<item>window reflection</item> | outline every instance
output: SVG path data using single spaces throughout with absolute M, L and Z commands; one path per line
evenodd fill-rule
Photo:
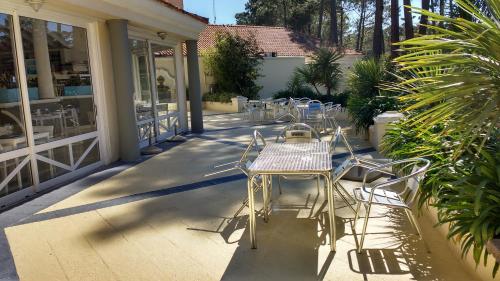
M 132 57 L 132 63 L 134 79 L 133 78 L 134 86 L 134 100 L 136 111 L 136 115 L 137 121 L 147 120 L 153 118 L 152 97 L 150 83 L 149 63 L 147 42 L 145 41 L 130 39 L 129 41 Z
M 23 114 L 21 104 L 21 98 L 18 80 L 17 68 L 15 52 L 15 42 L 13 34 L 12 16 L 3 14 L 0 14 L 0 153 L 28 146 L 27 145 Z M 7 164 L 2 165 L 7 167 Z
M 86 30 L 82 28 L 68 25 L 24 17 L 20 17 L 24 53 L 33 129 L 35 133 L 35 142 L 40 143 L 69 137 L 89 132 L 96 131 L 95 112 L 87 43 Z
M 177 111 L 177 94 L 175 68 L 174 49 L 156 44 L 150 44 L 154 55 L 155 77 L 157 93 L 158 96 L 156 104 L 157 116 L 159 119 L 159 133 L 162 134 L 171 129 L 171 118 L 167 117 L 168 113 L 172 113 L 173 111 Z

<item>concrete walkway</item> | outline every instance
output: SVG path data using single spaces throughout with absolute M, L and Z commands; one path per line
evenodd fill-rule
M 433 253 L 427 253 L 424 245 L 402 213 L 377 207 L 369 224 L 364 254 L 356 254 L 357 239 L 351 227 L 353 214 L 341 201 L 337 202 L 337 253 L 330 253 L 328 242 L 328 230 L 324 194 L 318 194 L 314 181 L 284 181 L 284 194 L 278 196 L 276 187 L 273 202 L 273 211 L 269 223 L 264 223 L 259 217 L 257 225 L 258 250 L 251 250 L 249 244 L 248 209 L 244 209 L 237 217 L 233 217 L 246 195 L 246 183 L 244 175 L 234 172 L 205 177 L 214 170 L 212 166 L 237 160 L 248 142 L 252 131 L 257 128 L 271 142 L 283 126 L 278 124 L 251 127 L 236 114 L 205 115 L 205 134 L 191 135 L 185 143 L 173 145 L 163 153 L 135 165 L 124 166 L 116 165 L 1 214 L 0 224 L 6 235 L 0 238 L 1 254 L 0 279 L 5 280 L 118 280 L 346 280 L 441 280 L 466 281 L 473 280 L 460 266 L 429 222 L 421 219 L 424 237 Z M 368 143 L 352 137 L 356 150 L 363 152 L 370 151 Z M 339 162 L 345 155 L 345 148 L 341 147 L 335 157 Z M 344 185 L 351 187 L 357 183 L 343 181 Z

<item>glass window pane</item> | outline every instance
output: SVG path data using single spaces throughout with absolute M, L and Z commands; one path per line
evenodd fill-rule
M 99 153 L 99 147 L 98 143 L 97 143 L 91 147 L 95 139 L 89 139 L 79 142 L 73 143 L 72 146 L 73 153 L 75 164 L 79 161 L 81 161 L 77 168 L 81 168 L 97 162 L 100 160 Z
M 158 127 L 160 135 L 173 130 L 171 127 L 172 126 L 171 117 L 165 117 L 170 113 L 177 111 L 177 98 L 176 75 L 174 49 L 156 44 L 150 44 L 154 55 L 155 77 L 157 93 L 158 96 L 156 105 L 159 127 Z
M 71 166 L 70 161 L 69 146 L 62 146 L 38 153 L 38 155 L 58 163 L 58 165 L 54 165 L 45 159 L 43 160 L 38 160 L 37 162 L 39 178 L 40 182 L 44 182 L 66 173 L 70 172 L 69 167 Z
M 133 71 L 134 79 L 133 78 L 134 86 L 134 100 L 136 111 L 136 117 L 137 121 L 147 120 L 153 118 L 152 97 L 150 82 L 149 59 L 147 42 L 145 41 L 130 39 L 129 44 L 131 50 Z
M 86 30 L 82 28 L 64 24 L 24 17 L 20 17 L 23 46 L 27 76 L 33 129 L 35 134 L 35 139 L 38 143 L 60 139 L 94 131 L 96 130 L 95 113 Z
M 7 195 L 25 188 L 32 185 L 32 179 L 30 165 L 29 161 L 24 164 L 23 162 L 27 156 L 23 156 L 25 157 L 21 157 L 4 161 L 0 161 L 0 197 Z M 24 165 L 16 174 L 14 170 L 16 168 L 23 163 Z M 8 182 L 1 184 L 9 177 L 10 179 Z
M 0 13 L 0 153 L 28 146 L 27 144 L 25 132 L 24 120 L 21 102 L 21 96 L 18 81 L 17 63 L 16 60 L 14 35 L 12 23 L 12 16 Z

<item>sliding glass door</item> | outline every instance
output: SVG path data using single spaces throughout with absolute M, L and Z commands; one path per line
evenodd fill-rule
M 83 167 L 100 165 L 99 142 L 97 130 L 95 107 L 86 28 L 22 16 L 0 14 L 0 177 L 0 198 L 30 186 L 43 188 L 49 186 L 62 176 L 75 176 Z
M 176 130 L 178 121 L 177 100 L 177 92 L 175 72 L 174 51 L 172 48 L 161 45 L 144 40 L 136 39 L 130 39 L 129 42 L 132 58 L 132 62 L 134 87 L 134 102 L 136 110 L 136 118 L 140 141 L 142 147 L 162 140 L 174 134 Z

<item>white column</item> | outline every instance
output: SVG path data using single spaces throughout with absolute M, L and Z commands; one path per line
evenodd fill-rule
M 184 70 L 184 58 L 182 46 L 182 43 L 178 43 L 175 48 L 175 53 L 174 51 L 175 59 L 176 83 L 179 118 L 180 130 L 183 131 L 188 131 L 188 120 L 187 103 Z
M 54 98 L 55 94 L 53 85 L 51 68 L 49 52 L 48 47 L 46 26 L 46 22 L 42 20 L 33 19 L 33 40 L 34 54 L 36 65 L 37 76 L 38 84 L 38 91 L 40 99 L 47 99 Z

